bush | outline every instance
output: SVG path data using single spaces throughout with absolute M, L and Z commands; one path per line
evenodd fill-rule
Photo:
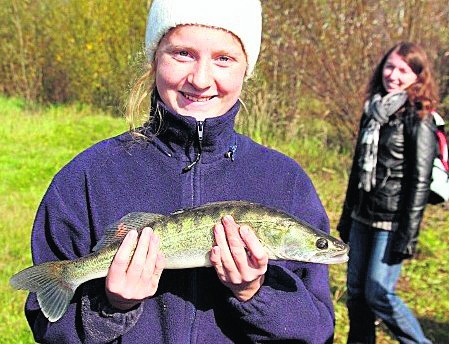
M 264 79 L 271 80 L 267 92 L 284 102 L 290 107 L 289 113 L 293 116 L 299 115 L 296 105 L 297 99 L 309 96 L 321 101 L 326 111 L 319 114 L 326 116 L 345 134 L 355 135 L 361 109 L 364 88 L 376 65 L 384 53 L 397 42 L 404 40 L 416 42 L 423 46 L 435 65 L 440 85 L 447 84 L 449 72 L 447 61 L 449 50 L 447 4 L 443 1 L 393 1 L 382 0 L 374 2 L 364 1 L 330 1 L 312 0 L 308 1 L 285 0 L 283 1 L 264 1 L 264 41 L 259 71 Z M 447 88 L 442 87 L 443 95 L 447 94 Z
M 3 58 L 0 64 L 0 90 L 7 95 L 19 95 L 30 101 L 62 103 L 78 101 L 117 111 L 124 93 L 128 87 L 133 70 L 133 62 L 137 53 L 142 49 L 148 1 L 97 0 L 65 1 L 55 0 L 29 1 L 1 0 L 0 15 L 6 22 L 0 33 L 0 38 L 5 44 L 0 45 L 0 52 Z
M 264 29 L 261 54 L 255 79 L 251 80 L 244 96 L 251 117 L 244 126 L 250 131 L 257 130 L 262 137 L 273 135 L 288 140 L 296 131 L 295 127 L 307 117 L 317 116 L 334 124 L 340 137 L 354 137 L 362 103 L 362 91 L 374 67 L 385 50 L 400 40 L 411 40 L 422 44 L 434 62 L 443 98 L 449 93 L 449 70 L 447 66 L 449 51 L 448 18 L 445 0 L 415 1 L 401 0 L 393 2 L 385 0 L 374 2 L 360 0 L 354 1 L 291 0 L 275 1 L 262 0 L 264 11 Z M 60 103 L 82 102 L 118 112 L 131 82 L 138 71 L 137 65 L 143 60 L 143 45 L 147 11 L 151 1 L 95 0 L 0 0 L 0 15 L 4 22 L 0 29 L 0 55 L 0 92 L 9 95 L 21 96 L 29 101 Z

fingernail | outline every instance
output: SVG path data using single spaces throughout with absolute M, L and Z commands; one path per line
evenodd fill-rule
M 230 215 L 225 215 L 224 218 L 225 221 L 233 221 L 233 217 Z
M 128 232 L 127 236 L 133 239 L 136 239 L 138 235 L 137 231 L 136 230 L 132 230 Z
M 240 234 L 243 235 L 247 235 L 249 231 L 248 227 L 246 226 L 241 226 L 240 229 Z
M 157 256 L 157 260 L 160 262 L 163 262 L 165 259 L 165 257 L 163 253 L 162 252 L 158 252 Z
M 220 223 L 219 223 L 215 225 L 214 228 L 214 232 L 224 231 L 222 230 L 224 230 L 224 226 Z

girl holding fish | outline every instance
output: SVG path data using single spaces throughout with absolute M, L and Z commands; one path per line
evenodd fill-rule
M 137 113 L 148 95 L 150 99 L 150 119 L 142 127 L 96 144 L 76 157 L 55 176 L 38 210 L 32 234 L 32 251 L 35 264 L 55 260 L 71 260 L 89 254 L 103 235 L 107 226 L 128 213 L 139 211 L 166 215 L 176 210 L 224 200 L 247 200 L 281 210 L 328 233 L 329 222 L 324 209 L 308 176 L 296 162 L 280 153 L 257 144 L 234 130 L 235 117 L 240 108 L 240 96 L 245 79 L 252 75 L 260 49 L 262 17 L 260 0 L 153 0 L 149 14 L 146 34 L 147 70 L 131 93 L 129 113 Z M 36 340 L 41 342 L 88 343 L 118 342 L 127 343 L 235 343 L 294 340 L 309 343 L 333 342 L 334 317 L 326 265 L 289 261 L 268 261 L 268 254 L 249 226 L 240 225 L 230 216 L 225 216 L 213 229 L 215 243 L 210 251 L 211 268 L 165 270 L 165 260 L 158 237 L 147 227 L 140 236 L 133 230 L 126 235 L 110 267 L 107 277 L 82 284 L 62 317 L 54 322 L 48 320 L 41 311 L 35 295 L 31 293 L 26 305 L 26 315 Z
M 430 343 L 413 314 L 394 291 L 399 278 L 403 259 L 411 257 L 415 251 L 421 222 L 430 190 L 431 172 L 435 156 L 436 138 L 432 114 L 438 103 L 438 91 L 431 72 L 431 66 L 424 52 L 417 44 L 402 42 L 391 48 L 380 61 L 367 87 L 367 96 L 343 210 L 338 229 L 344 241 L 349 241 L 351 247 L 347 278 L 348 294 L 347 304 L 350 323 L 348 343 L 375 343 L 375 317 L 380 318 L 401 343 Z

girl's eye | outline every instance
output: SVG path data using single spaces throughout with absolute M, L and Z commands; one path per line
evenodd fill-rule
M 188 52 L 186 51 L 180 51 L 177 53 L 181 56 L 186 57 L 188 56 Z
M 216 60 L 217 65 L 223 67 L 228 67 L 232 65 L 235 61 L 236 60 L 232 57 L 225 55 L 221 55 L 217 57 Z
M 178 51 L 174 51 L 173 53 L 173 57 L 176 59 L 180 61 L 186 62 L 191 60 L 192 56 L 189 52 L 190 51 L 184 50 L 180 50 Z

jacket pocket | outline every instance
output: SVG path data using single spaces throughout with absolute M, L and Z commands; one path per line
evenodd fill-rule
M 380 212 L 391 213 L 396 212 L 400 209 L 401 195 L 401 185 L 400 180 L 389 177 L 382 181 L 375 193 L 375 208 Z

